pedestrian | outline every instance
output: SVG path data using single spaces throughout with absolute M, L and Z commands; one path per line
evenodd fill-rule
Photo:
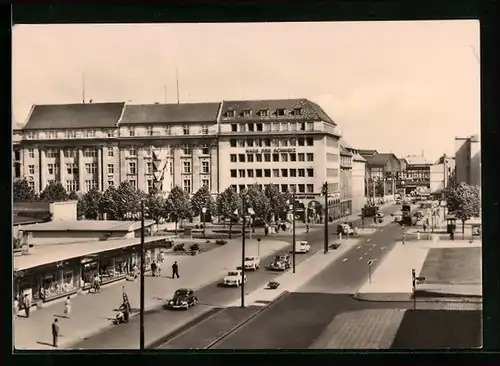
M 71 309 L 71 299 L 69 295 L 65 301 L 64 310 L 65 317 L 68 318 L 70 317 Z
M 123 285 L 122 287 L 122 298 L 123 302 L 128 302 L 128 296 L 125 291 L 125 287 Z
M 134 263 L 133 268 L 133 276 L 134 280 L 136 280 L 138 276 L 138 267 L 136 263 Z
M 58 347 L 58 340 L 60 333 L 60 329 L 58 323 L 58 319 L 56 318 L 52 324 L 52 333 L 53 347 Z
M 14 298 L 13 305 L 13 319 L 16 320 L 17 318 L 18 313 L 20 304 L 18 295 L 17 294 Z
M 172 279 L 176 278 L 175 277 L 179 278 L 178 267 L 177 261 L 176 260 L 172 266 Z
M 306 224 L 306 233 L 309 233 L 309 224 Z
M 425 223 L 424 222 L 423 227 L 424 232 L 428 231 L 427 230 L 427 224 Z
M 152 276 L 155 277 L 157 268 L 157 265 L 155 261 L 154 260 L 151 264 L 151 266 Z
M 159 261 L 157 264 L 157 271 L 158 277 L 161 277 L 162 261 Z
M 99 293 L 100 289 L 100 278 L 99 274 L 95 274 L 94 281 L 94 293 Z
M 30 314 L 30 298 L 29 300 L 28 294 L 25 294 L 23 298 L 22 304 L 24 308 L 25 312 L 26 319 L 27 318 L 29 318 Z

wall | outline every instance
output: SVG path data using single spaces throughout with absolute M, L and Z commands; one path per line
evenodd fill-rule
M 480 185 L 481 181 L 481 160 L 480 143 L 473 141 L 470 148 L 471 154 L 469 184 L 474 185 Z
M 32 235 L 29 240 L 28 244 L 40 245 L 49 244 L 71 243 L 93 241 L 108 239 L 123 239 L 134 238 L 134 232 L 118 231 L 111 232 L 111 237 L 106 235 L 110 232 L 104 231 L 99 231 L 95 232 L 85 231 L 43 231 L 38 232 L 32 232 Z
M 52 221 L 77 221 L 77 201 L 76 201 L 54 202 L 50 204 L 50 211 L 52 215 Z
M 470 163 L 470 147 L 469 140 L 464 138 L 455 138 L 455 149 L 456 179 L 457 183 L 464 182 L 468 183 L 469 179 Z
M 439 192 L 445 188 L 445 165 L 444 163 L 442 164 L 435 164 L 430 167 L 430 187 L 431 193 L 435 193 Z

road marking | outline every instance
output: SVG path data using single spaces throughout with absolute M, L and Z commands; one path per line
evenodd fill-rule
M 382 245 L 381 250 L 384 250 L 386 248 L 383 246 Z
M 366 251 L 364 255 L 367 255 L 369 253 L 367 252 Z
M 364 258 L 362 257 L 361 257 L 357 260 L 362 260 Z
M 361 244 L 360 246 L 357 246 L 357 249 L 360 249 L 361 248 Z
M 370 251 L 374 248 L 369 248 L 368 251 Z
M 348 261 L 348 258 L 345 258 L 341 261 L 344 262 Z
M 371 240 L 371 238 L 369 238 L 365 241 L 368 242 L 372 241 Z

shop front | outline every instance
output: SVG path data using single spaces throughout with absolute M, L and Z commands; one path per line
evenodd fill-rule
M 98 263 L 99 267 L 99 272 L 101 279 L 101 284 L 106 284 L 124 279 L 128 275 L 130 267 L 132 252 L 129 250 L 121 250 L 117 252 L 105 253 L 100 254 Z

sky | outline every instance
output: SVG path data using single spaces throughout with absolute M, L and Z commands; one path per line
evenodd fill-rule
M 449 21 L 371 22 L 161 24 L 141 24 L 15 25 L 13 29 L 13 120 L 23 124 L 32 104 L 80 103 L 85 79 L 85 97 L 95 102 L 126 101 L 133 103 L 176 102 L 176 69 L 178 74 L 180 102 L 194 102 L 253 99 L 307 98 L 318 103 L 338 124 L 346 141 L 355 148 L 392 152 L 399 156 L 418 154 L 434 160 L 444 153 L 454 154 L 454 137 L 480 133 L 480 99 L 479 22 L 472 20 Z

